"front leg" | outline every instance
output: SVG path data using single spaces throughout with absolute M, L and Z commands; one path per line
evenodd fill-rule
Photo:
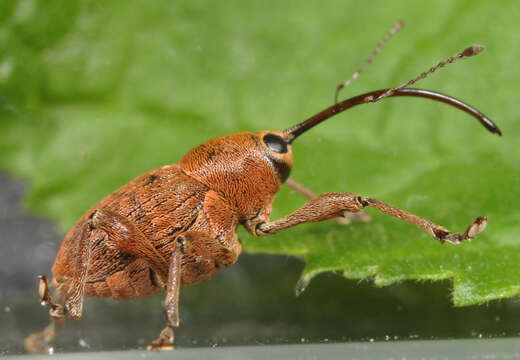
M 333 218 L 332 221 L 336 222 L 337 224 L 344 225 L 350 224 L 352 221 L 369 222 L 371 219 L 370 215 L 362 211 L 358 212 L 346 212 L 341 214 L 341 216 Z M 317 196 L 313 191 L 302 184 L 291 178 L 288 178 L 285 183 L 285 184 L 298 193 L 310 200 Z
M 318 196 L 308 202 L 298 210 L 279 220 L 271 222 L 267 219 L 256 223 L 254 229 L 249 229 L 254 235 L 261 236 L 269 235 L 288 228 L 304 223 L 317 222 L 329 219 L 337 216 L 345 211 L 354 212 L 358 212 L 367 206 L 373 207 L 385 213 L 393 216 L 417 226 L 425 230 L 433 237 L 442 243 L 446 241 L 457 244 L 463 241 L 472 239 L 485 228 L 487 221 L 486 217 L 478 217 L 467 229 L 464 233 L 452 233 L 445 228 L 420 217 L 372 198 L 362 197 L 356 194 L 348 193 L 326 193 Z

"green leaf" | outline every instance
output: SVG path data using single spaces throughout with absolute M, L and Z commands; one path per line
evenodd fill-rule
M 295 165 L 292 176 L 317 192 L 347 191 L 367 195 L 408 210 L 456 231 L 462 231 L 479 215 L 489 216 L 489 227 L 471 243 L 442 246 L 415 227 L 371 210 L 372 222 L 341 226 L 331 222 L 303 225 L 268 238 L 253 238 L 240 231 L 246 251 L 302 256 L 306 262 L 302 285 L 321 271 L 340 271 L 348 278 L 371 278 L 380 286 L 407 279 L 427 280 L 454 279 L 454 304 L 469 305 L 520 293 L 520 191 L 518 134 L 520 126 L 515 98 L 519 81 L 516 25 L 520 12 L 519 3 L 510 0 L 500 6 L 484 1 L 392 2 L 374 1 L 369 5 L 343 1 L 295 3 L 230 1 L 207 3 L 188 1 L 124 2 L 7 0 L 0 2 L 0 166 L 32 183 L 26 206 L 45 216 L 58 220 L 65 230 L 87 209 L 110 192 L 146 170 L 177 161 L 188 149 L 210 138 L 238 131 L 287 128 L 330 105 L 336 85 L 355 71 L 395 20 L 404 19 L 407 25 L 357 81 L 341 93 L 342 97 L 400 84 L 469 45 L 479 42 L 488 48 L 482 55 L 453 64 L 420 83 L 420 87 L 441 91 L 471 103 L 497 121 L 506 136 L 494 138 L 469 116 L 445 105 L 414 99 L 387 99 L 375 105 L 359 107 L 326 122 L 294 143 Z M 275 203 L 272 219 L 280 218 L 305 202 L 289 189 L 282 189 Z

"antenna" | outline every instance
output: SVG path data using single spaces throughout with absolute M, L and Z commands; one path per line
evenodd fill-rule
M 415 78 L 395 88 L 378 90 L 363 94 L 343 101 L 335 104 L 303 122 L 283 131 L 287 134 L 286 142 L 290 143 L 297 137 L 309 129 L 329 118 L 352 107 L 365 103 L 373 103 L 378 101 L 387 97 L 400 96 L 412 96 L 429 98 L 433 100 L 442 102 L 458 108 L 473 116 L 485 127 L 491 132 L 499 136 L 501 135 L 499 128 L 488 118 L 477 110 L 466 104 L 454 98 L 441 94 L 426 90 L 410 88 L 407 87 L 426 77 L 441 68 L 459 59 L 476 55 L 483 51 L 485 47 L 478 45 L 473 45 L 441 62 Z
M 335 98 L 334 104 L 337 104 L 339 92 L 344 88 L 351 84 L 354 80 L 358 78 L 360 74 L 374 59 L 381 51 L 384 45 L 404 26 L 404 21 L 400 20 L 395 22 L 391 29 L 387 33 L 384 38 L 380 41 L 370 55 L 361 66 L 360 68 L 356 70 L 348 80 L 343 83 L 339 84 L 336 89 Z
M 500 130 L 494 122 L 476 109 L 461 101 L 449 96 L 428 90 L 412 88 L 406 88 L 402 89 L 385 89 L 374 91 L 360 95 L 354 97 L 333 105 L 308 119 L 283 131 L 286 135 L 285 139 L 286 143 L 291 143 L 298 136 L 322 122 L 344 111 L 356 106 L 376 101 L 382 94 L 389 93 L 385 97 L 404 96 L 422 97 L 437 101 L 442 102 L 457 108 L 467 113 L 475 118 L 488 130 L 492 133 L 498 136 L 502 135 Z

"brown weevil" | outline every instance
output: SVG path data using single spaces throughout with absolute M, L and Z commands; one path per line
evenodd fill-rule
M 350 193 L 325 193 L 317 196 L 288 177 L 293 165 L 292 143 L 300 135 L 327 119 L 357 105 L 375 102 L 387 97 L 410 96 L 427 98 L 454 106 L 473 116 L 494 134 L 501 135 L 500 130 L 492 121 L 472 107 L 456 99 L 436 92 L 407 87 L 421 78 L 456 59 L 477 54 L 483 47 L 472 46 L 432 68 L 418 77 L 396 88 L 373 91 L 339 102 L 301 123 L 282 131 L 245 132 L 214 138 L 188 151 L 178 163 L 157 168 L 138 177 L 106 197 L 83 215 L 65 237 L 58 251 L 52 270 L 55 293 L 51 295 L 46 276 L 40 275 L 39 295 L 42 305 L 50 309 L 51 323 L 46 329 L 26 338 L 26 348 L 32 352 L 45 352 L 55 334 L 56 322 L 66 317 L 81 319 L 84 297 L 112 297 L 116 299 L 129 299 L 166 291 L 164 307 L 166 326 L 148 348 L 153 349 L 171 349 L 174 338 L 173 330 L 179 325 L 178 302 L 180 286 L 202 282 L 235 262 L 243 248 L 236 234 L 237 225 L 242 225 L 254 236 L 266 236 L 297 225 L 342 217 L 353 220 L 366 207 L 372 207 L 422 228 L 440 242 L 459 243 L 473 238 L 485 228 L 487 219 L 479 216 L 463 233 L 454 233 L 425 219 L 372 198 Z M 284 183 L 311 198 L 305 205 L 276 222 L 269 219 L 275 195 Z

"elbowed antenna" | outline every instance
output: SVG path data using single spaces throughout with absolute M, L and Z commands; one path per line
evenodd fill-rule
M 399 89 L 383 89 L 359 95 L 343 101 L 328 108 L 308 119 L 284 131 L 288 136 L 286 142 L 291 143 L 297 137 L 309 129 L 329 118 L 355 106 L 367 103 L 373 102 L 378 99 L 383 95 L 386 97 L 403 96 L 411 96 L 427 98 L 437 101 L 442 102 L 455 107 L 469 114 L 474 117 L 487 129 L 494 134 L 500 136 L 502 135 L 500 130 L 496 124 L 483 114 L 471 106 L 455 98 L 439 93 L 423 89 L 407 88 L 401 88 Z
M 344 88 L 350 85 L 353 81 L 357 79 L 362 71 L 372 63 L 372 62 L 381 51 L 384 45 L 398 32 L 404 27 L 404 23 L 402 20 L 398 20 L 387 33 L 384 38 L 380 41 L 370 55 L 361 66 L 353 73 L 349 79 L 342 83 L 337 86 L 335 94 L 334 103 L 337 104 L 339 92 Z
M 364 94 L 345 100 L 330 107 L 303 122 L 285 130 L 284 133 L 288 135 L 285 142 L 290 143 L 297 137 L 309 129 L 329 118 L 343 111 L 358 105 L 366 103 L 373 103 L 388 97 L 401 96 L 411 96 L 422 97 L 446 103 L 468 113 L 481 122 L 483 126 L 496 135 L 501 136 L 501 132 L 496 124 L 494 124 L 491 120 L 474 108 L 467 104 L 450 96 L 427 90 L 408 88 L 407 87 L 424 78 L 441 68 L 461 58 L 475 56 L 484 50 L 484 47 L 477 45 L 473 45 L 445 60 L 440 62 L 435 66 L 424 72 L 415 78 L 395 88 L 379 90 Z

